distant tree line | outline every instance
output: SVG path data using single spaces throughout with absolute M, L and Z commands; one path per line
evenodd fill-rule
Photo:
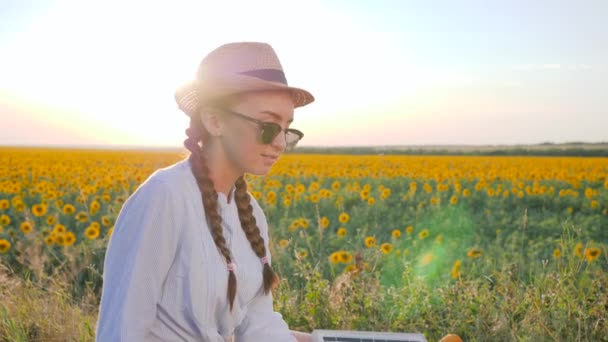
M 554 148 L 532 149 L 513 147 L 515 148 L 488 150 L 476 150 L 473 148 L 469 150 L 428 149 L 381 148 L 367 147 L 298 147 L 292 153 L 344 154 L 365 155 L 373 154 L 396 155 L 455 155 L 478 156 L 559 156 L 582 157 L 608 157 L 608 148 L 604 149 L 568 148 Z

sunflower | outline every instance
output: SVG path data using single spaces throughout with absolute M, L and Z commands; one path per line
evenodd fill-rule
M 303 249 L 300 250 L 296 252 L 296 257 L 299 259 L 303 259 L 307 257 L 308 255 L 307 251 Z
M 0 200 L 0 208 L 1 210 L 5 210 L 10 208 L 10 203 L 7 199 L 4 199 Z
M 344 263 L 348 263 L 352 261 L 352 254 L 349 253 L 345 251 L 341 251 L 339 252 L 340 262 Z
M 343 224 L 344 224 L 348 223 L 350 218 L 348 214 L 346 213 L 341 213 L 339 216 L 339 222 Z
M 47 211 L 47 206 L 43 204 L 35 204 L 32 208 L 32 214 L 37 217 L 39 217 L 45 215 Z
M 393 249 L 393 245 L 389 243 L 383 243 L 380 248 L 383 254 L 389 254 Z
M 76 238 L 73 232 L 68 232 L 64 234 L 64 245 L 67 246 L 71 246 L 75 243 L 76 239 Z
M 334 181 L 331 186 L 333 191 L 337 191 L 339 190 L 341 185 L 339 181 Z
M 478 258 L 482 256 L 482 251 L 477 249 L 476 249 L 473 248 L 468 250 L 467 255 L 468 257 L 473 259 Z
M 76 214 L 76 219 L 81 222 L 87 222 L 88 220 L 88 214 L 86 213 L 87 212 L 81 211 Z
M 375 198 L 373 197 L 369 197 L 368 199 L 367 197 L 367 202 L 369 206 L 371 206 L 375 204 Z
M 21 223 L 20 227 L 21 231 L 25 234 L 29 234 L 32 230 L 33 228 L 32 224 L 28 221 L 25 221 Z
M 452 205 L 456 205 L 458 202 L 458 197 L 454 195 L 454 197 L 453 195 L 450 199 L 450 204 Z
M 53 236 L 55 241 L 58 245 L 63 246 L 65 243 L 65 233 L 57 233 L 53 235 L 51 235 L 52 238 Z
M 289 243 L 289 240 L 285 239 L 281 239 L 280 241 L 279 239 L 279 247 L 284 248 L 288 247 Z
M 292 221 L 292 222 L 288 228 L 289 231 L 292 232 L 296 231 L 300 226 L 300 224 L 299 220 L 294 220 L 296 221 Z
M 599 202 L 596 200 L 592 200 L 590 204 L 590 205 L 592 209 L 596 209 L 599 205 Z
M 321 189 L 320 192 L 320 197 L 323 198 L 330 198 L 332 194 L 332 192 L 326 189 Z
M 309 198 L 310 202 L 314 203 L 318 203 L 320 198 L 318 194 L 311 194 Z
M 583 249 L 583 244 L 579 242 L 580 243 L 577 243 L 574 249 L 574 253 L 577 257 L 582 258 L 583 258 L 583 253 L 582 255 Z
M 70 204 L 67 204 L 63 206 L 63 213 L 67 215 L 71 215 L 75 213 L 75 208 L 74 206 Z
M 66 228 L 63 224 L 58 224 L 54 227 L 53 231 L 57 233 L 65 233 L 67 229 Z
M 54 237 L 49 235 L 49 236 L 46 237 L 45 240 L 44 239 L 46 245 L 49 246 L 55 243 L 55 241 Z
M 300 194 L 305 192 L 306 191 L 306 187 L 302 184 L 300 183 L 296 185 L 296 193 L 299 193 Z
M 11 248 L 11 244 L 8 240 L 4 239 L 0 239 L 0 253 L 6 253 Z
M 340 237 L 342 237 L 346 236 L 347 232 L 347 229 L 344 227 L 340 227 L 337 231 L 337 235 Z
M 421 231 L 418 235 L 419 239 L 422 240 L 429 236 L 429 232 L 428 229 L 425 229 Z
M 266 194 L 266 200 L 272 200 L 276 199 L 276 193 L 273 191 L 268 191 Z
M 560 258 L 561 256 L 561 250 L 559 249 L 554 249 L 553 253 L 553 257 L 556 259 Z
M 386 189 L 383 189 L 381 194 L 380 197 L 382 200 L 386 200 L 390 195 L 391 194 L 391 190 L 388 188 L 384 188 Z
M 340 252 L 333 252 L 329 257 L 329 259 L 330 263 L 335 264 L 340 262 L 341 260 L 340 256 Z
M 99 210 L 100 208 L 101 207 L 99 202 L 97 201 L 93 201 L 90 206 L 90 210 L 95 212 Z
M 401 237 L 401 231 L 398 229 L 394 229 L 391 234 L 392 237 L 396 239 L 400 237 Z
M 451 273 L 451 277 L 454 279 L 459 279 L 461 274 L 460 275 L 460 270 L 462 263 L 460 260 L 456 260 L 453 265 Z
M 288 193 L 293 194 L 295 191 L 295 189 L 293 185 L 291 184 L 286 184 L 285 187 L 285 191 Z
M 46 221 L 47 225 L 52 226 L 56 223 L 56 220 L 55 216 L 47 216 Z
M 322 217 L 320 221 L 321 228 L 325 229 L 326 228 L 329 226 L 330 222 L 328 218 L 326 217 Z
M 106 227 L 111 225 L 111 223 L 110 219 L 106 216 L 102 216 L 101 221 L 103 226 Z
M 303 228 L 305 229 L 308 228 L 309 224 L 308 220 L 305 218 L 301 218 L 299 221 L 299 225 Z
M 410 225 L 411 226 L 407 226 L 405 230 L 406 233 L 409 234 L 413 233 L 414 229 L 414 227 Z
M 365 246 L 368 248 L 372 248 L 375 247 L 377 242 L 375 237 L 371 236 L 369 236 L 364 239 Z
M 358 271 L 357 267 L 353 264 L 349 264 L 351 265 L 347 265 L 344 270 L 345 273 L 353 272 L 357 272 Z
M 85 236 L 89 239 L 93 240 L 97 238 L 99 235 L 99 229 L 92 226 L 89 226 L 85 231 Z
M 10 224 L 11 220 L 9 216 L 4 214 L 0 216 L 0 225 L 4 226 L 8 226 Z
M 584 252 L 585 258 L 588 262 L 592 262 L 598 258 L 601 254 L 601 250 L 599 248 L 595 248 L 591 247 L 593 248 L 586 248 Z

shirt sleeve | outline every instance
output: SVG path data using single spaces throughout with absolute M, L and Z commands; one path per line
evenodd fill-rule
M 295 338 L 292 334 L 287 324 L 279 312 L 274 311 L 273 306 L 273 296 L 271 291 L 266 295 L 262 292 L 248 304 L 245 317 L 235 332 L 235 342 L 275 341 L 280 342 L 296 342 Z M 272 265 L 269 247 L 269 237 L 267 220 L 257 201 L 250 195 L 254 214 L 259 228 L 265 244 L 270 264 Z
M 160 179 L 148 179 L 127 199 L 118 216 L 105 255 L 103 275 L 103 286 L 96 332 L 96 341 L 143 341 L 151 328 L 156 316 L 156 306 L 161 296 L 163 284 L 176 252 L 178 239 L 173 217 L 174 204 L 170 195 L 171 187 Z

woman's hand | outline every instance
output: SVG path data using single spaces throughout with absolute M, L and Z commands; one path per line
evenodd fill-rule
M 297 342 L 313 342 L 312 337 L 313 336 L 309 333 L 307 333 L 291 330 L 292 335 L 296 338 Z

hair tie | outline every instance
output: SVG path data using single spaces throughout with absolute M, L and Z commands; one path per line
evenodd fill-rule
M 264 264 L 268 264 L 269 262 L 268 256 L 265 256 L 261 258 L 262 263 Z
M 234 271 L 236 267 L 235 263 L 233 262 L 231 262 L 227 264 L 228 271 L 230 272 L 234 272 Z

